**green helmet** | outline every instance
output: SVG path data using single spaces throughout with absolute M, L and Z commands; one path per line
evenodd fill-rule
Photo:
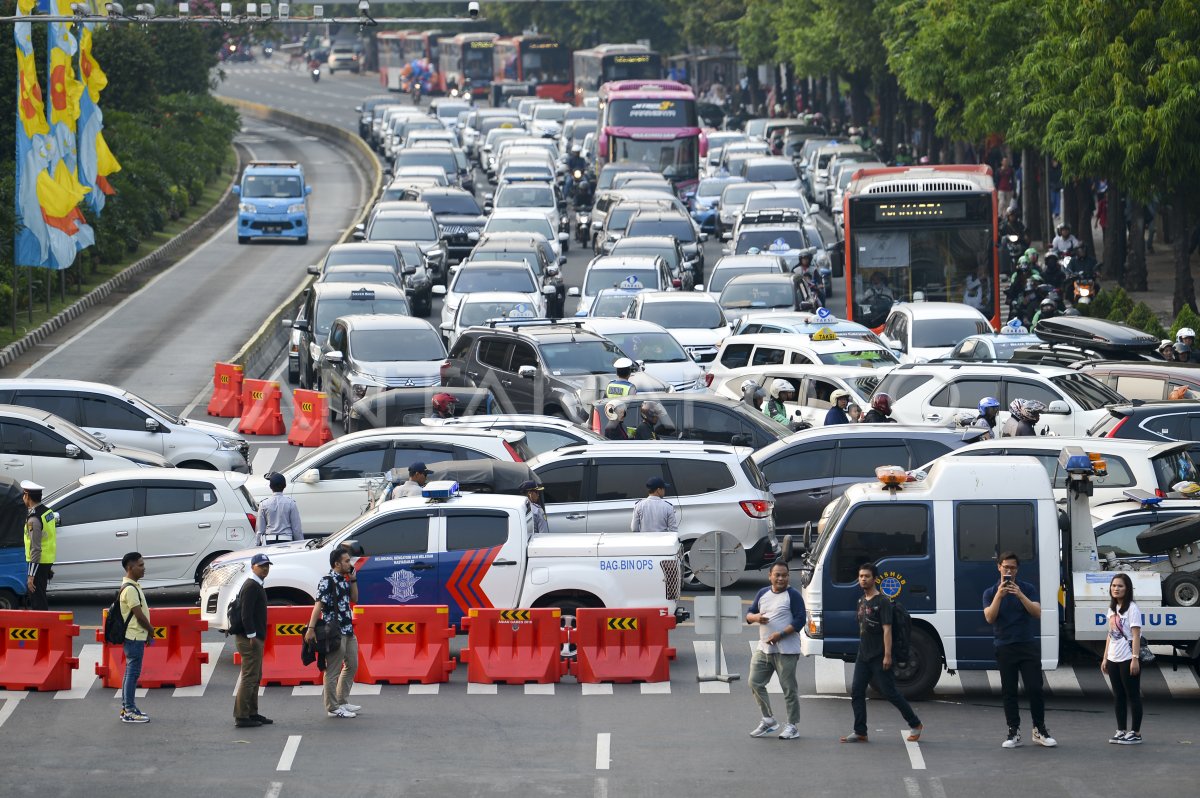
M 1024 254 L 1027 259 L 1032 260 L 1036 260 L 1038 255 L 1037 250 L 1031 247 L 1026 250 Z
M 1025 255 L 1023 255 L 1018 258 L 1018 265 L 1024 265 L 1028 263 L 1028 257 Z

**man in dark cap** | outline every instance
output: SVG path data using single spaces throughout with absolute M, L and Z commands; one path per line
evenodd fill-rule
M 520 490 L 528 499 L 532 516 L 534 520 L 534 534 L 545 534 L 549 532 L 545 511 L 541 504 L 544 487 L 533 480 L 527 480 L 520 485 Z
M 287 483 L 285 477 L 281 474 L 276 472 L 268 475 L 268 482 L 273 494 L 260 502 L 256 526 L 257 532 L 257 545 L 267 545 L 277 543 L 304 540 L 298 507 L 294 499 L 283 493 Z
M 675 507 L 664 499 L 669 484 L 660 477 L 652 477 L 646 481 L 648 496 L 635 504 L 630 530 L 634 532 L 678 532 L 678 520 Z
M 434 473 L 427 468 L 425 462 L 414 462 L 409 467 L 409 479 L 392 492 L 392 498 L 412 497 L 421 497 L 429 475 Z
M 242 658 L 240 678 L 234 709 L 235 726 L 240 728 L 270 725 L 272 721 L 259 713 L 258 702 L 265 639 L 267 632 L 267 602 L 264 585 L 272 563 L 265 553 L 257 553 L 251 559 L 251 572 L 242 585 L 239 596 L 241 628 L 235 632 L 236 647 Z

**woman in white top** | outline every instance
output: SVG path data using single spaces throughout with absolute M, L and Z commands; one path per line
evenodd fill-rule
M 1133 584 L 1128 574 L 1121 572 L 1114 574 L 1109 586 L 1110 606 L 1108 613 L 1108 633 L 1104 654 L 1101 661 L 1101 671 L 1109 676 L 1112 688 L 1118 729 L 1108 741 L 1113 744 L 1134 745 L 1143 742 L 1140 732 L 1143 710 L 1140 689 L 1140 660 L 1142 616 L 1137 605 L 1133 600 Z M 1131 724 L 1126 726 L 1128 706 Z

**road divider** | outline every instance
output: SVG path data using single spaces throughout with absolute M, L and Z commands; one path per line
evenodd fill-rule
M 297 389 L 293 391 L 293 420 L 287 440 L 290 445 L 305 447 L 318 447 L 331 440 L 333 436 L 328 421 L 328 399 L 325 393 L 311 390 Z
M 236 418 L 242 416 L 243 367 L 239 364 L 218 362 L 214 364 L 213 395 L 207 406 L 207 415 L 225 418 Z
M 365 605 L 354 607 L 354 626 L 359 645 L 359 659 L 355 682 L 370 684 L 408 684 L 412 683 L 431 684 L 447 682 L 457 663 L 450 655 L 450 642 L 456 631 L 449 625 L 448 606 Z
M 73 623 L 73 613 L 20 610 L 0 610 L 0 689 L 15 690 L 55 691 L 70 689 L 72 673 L 79 665 L 78 659 L 71 656 L 74 638 L 79 634 L 79 626 Z
M 323 676 L 315 661 L 308 665 L 304 664 L 301 659 L 305 631 L 312 612 L 312 606 L 269 606 L 267 614 L 268 618 L 267 629 L 264 641 L 261 686 L 274 685 L 295 686 L 305 684 L 313 685 L 322 683 Z M 241 664 L 241 655 L 235 652 L 234 663 Z
M 570 642 L 575 644 L 576 657 L 570 671 L 580 683 L 618 682 L 666 682 L 670 680 L 670 661 L 676 658 L 676 650 L 669 646 L 669 634 L 676 626 L 676 618 L 661 608 L 612 609 L 582 608 L 576 611 L 576 626 L 570 633 Z
M 486 684 L 501 682 L 509 684 L 542 683 L 557 683 L 568 670 L 568 663 L 562 656 L 563 647 L 568 641 L 568 630 L 561 628 L 561 610 L 554 608 L 510 610 L 474 608 L 461 620 L 468 632 L 468 644 L 460 653 L 460 660 L 468 665 L 468 682 Z
M 202 649 L 201 634 L 208 629 L 208 622 L 201 619 L 199 607 L 156 607 L 150 611 L 155 626 L 153 643 L 145 648 L 138 686 L 146 688 L 185 687 L 201 684 L 201 666 L 208 663 L 209 654 Z M 106 643 L 102 627 L 95 633 L 97 642 L 104 643 L 101 661 L 95 665 L 95 672 L 105 687 L 118 689 L 122 684 L 126 661 L 123 646 Z M 107 608 L 102 615 L 107 617 Z
M 285 431 L 281 410 L 281 385 L 276 381 L 247 379 L 243 381 L 242 402 L 243 413 L 237 429 L 241 433 L 263 435 L 280 435 Z

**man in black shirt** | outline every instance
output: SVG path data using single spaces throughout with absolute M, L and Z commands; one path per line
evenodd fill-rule
M 880 691 L 901 713 L 911 730 L 906 740 L 916 742 L 921 736 L 923 725 L 906 700 L 898 691 L 892 670 L 892 632 L 893 610 L 891 601 L 877 590 L 878 571 L 874 563 L 864 563 L 859 567 L 857 581 L 863 592 L 856 609 L 860 632 L 860 644 L 852 679 L 851 696 L 854 719 L 854 731 L 839 739 L 844 743 L 867 742 L 866 688 L 873 677 Z
M 270 724 L 274 722 L 258 713 L 258 691 L 262 673 L 262 662 L 267 630 L 267 603 L 264 586 L 264 581 L 269 572 L 271 562 L 266 554 L 258 553 L 251 560 L 251 574 L 244 583 L 239 594 L 242 626 L 242 632 L 236 635 L 236 647 L 242 658 L 240 680 L 235 702 L 234 718 L 236 727 L 255 727 Z

